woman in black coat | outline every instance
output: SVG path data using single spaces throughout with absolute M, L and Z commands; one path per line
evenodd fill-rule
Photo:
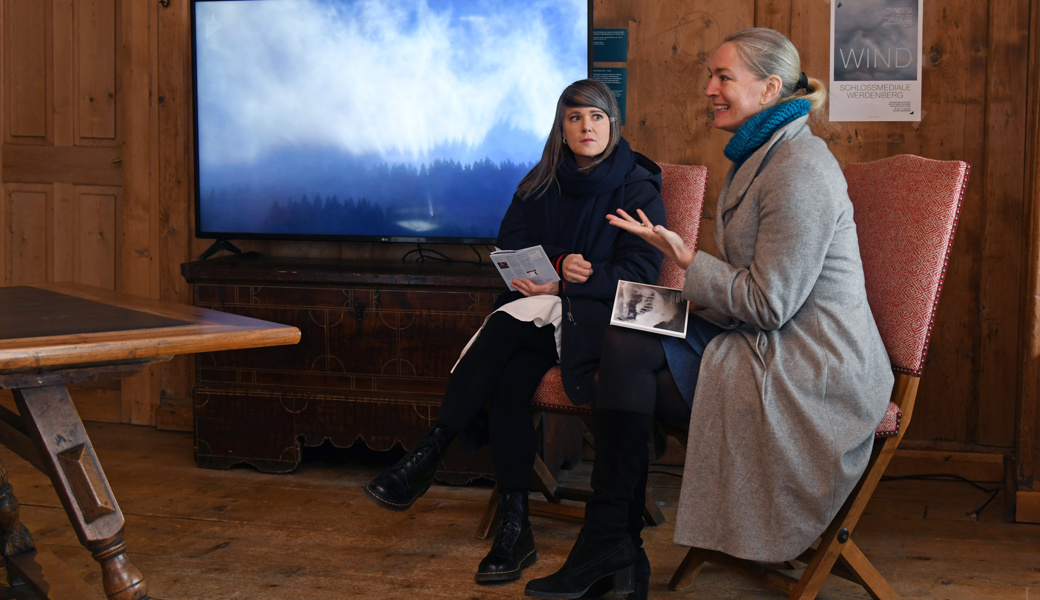
M 611 226 L 603 217 L 620 209 L 633 214 L 639 208 L 657 223 L 666 218 L 660 194 L 660 167 L 632 150 L 620 134 L 619 110 L 612 93 L 603 83 L 584 79 L 568 86 L 558 101 L 555 120 L 540 161 L 521 181 L 501 225 L 497 245 L 504 249 L 521 249 L 541 244 L 560 276 L 559 282 L 537 285 L 528 279 L 511 281 L 515 291 L 505 293 L 455 367 L 433 428 L 396 464 L 365 487 L 366 494 L 379 505 L 392 510 L 407 510 L 429 487 L 446 446 L 461 434 L 464 448 L 490 443 L 501 499 L 497 517 L 499 526 L 492 548 L 480 564 L 474 579 L 484 582 L 519 579 L 522 570 L 537 560 L 528 515 L 527 493 L 536 449 L 530 399 L 546 371 L 559 361 L 565 391 L 575 404 L 590 401 L 604 331 L 608 325 L 618 279 L 653 283 L 658 276 L 663 254 L 639 237 Z

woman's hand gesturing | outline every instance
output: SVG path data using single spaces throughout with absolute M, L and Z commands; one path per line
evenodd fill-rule
M 660 225 L 653 225 L 646 216 L 641 209 L 637 209 L 638 220 L 631 216 L 622 209 L 616 210 L 619 216 L 610 214 L 605 216 L 610 224 L 637 235 L 661 251 L 681 268 L 685 270 L 693 261 L 695 252 L 686 246 L 681 238 L 675 233 Z

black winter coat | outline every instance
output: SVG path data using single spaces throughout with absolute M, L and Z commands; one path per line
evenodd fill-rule
M 605 217 L 621 208 L 636 218 L 636 209 L 642 209 L 653 223 L 665 224 L 664 204 L 660 196 L 661 170 L 657 164 L 631 149 L 625 140 L 621 139 L 614 153 L 588 175 L 580 173 L 570 151 L 557 171 L 558 186 L 554 184 L 543 195 L 525 200 L 515 196 L 501 223 L 497 244 L 502 249 L 520 249 L 540 244 L 551 258 L 570 253 L 580 254 L 592 264 L 593 273 L 585 283 L 560 282 L 563 314 L 561 346 L 561 372 L 564 388 L 573 403 L 584 404 L 591 400 L 594 376 L 598 368 L 602 339 L 608 325 L 618 279 L 654 284 L 659 274 L 664 255 L 642 239 L 609 224 Z M 499 297 L 497 306 L 522 297 L 519 292 L 508 292 Z

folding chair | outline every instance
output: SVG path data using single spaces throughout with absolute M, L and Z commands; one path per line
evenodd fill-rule
M 813 600 L 830 572 L 861 585 L 874 599 L 895 600 L 898 596 L 850 537 L 886 469 L 910 421 L 970 167 L 965 162 L 932 160 L 912 155 L 899 155 L 867 163 L 849 164 L 844 171 L 854 209 L 869 302 L 896 375 L 888 411 L 876 431 L 874 447 L 867 468 L 841 509 L 813 547 L 797 558 L 808 565 L 798 579 L 772 565 L 736 558 L 716 551 L 691 548 L 673 576 L 668 588 L 678 590 L 689 586 L 707 562 L 741 574 L 792 599 Z
M 659 163 L 662 169 L 662 198 L 664 202 L 668 228 L 680 235 L 688 246 L 695 249 L 699 232 L 707 174 L 707 167 Z M 590 490 L 562 485 L 556 479 L 540 457 L 536 456 L 532 477 L 547 501 L 530 500 L 529 514 L 567 520 L 579 523 L 583 521 L 585 507 L 561 502 L 567 500 L 584 502 L 592 495 Z M 579 416 L 587 421 L 591 416 L 591 405 L 574 405 L 564 391 L 559 366 L 554 366 L 544 376 L 532 399 L 536 421 L 542 412 Z M 656 284 L 681 289 L 685 276 L 684 271 L 666 259 Z M 478 525 L 476 537 L 482 539 L 487 538 L 499 501 L 497 485 L 492 491 L 485 511 Z M 643 516 L 650 525 L 662 524 L 665 519 L 649 491 Z

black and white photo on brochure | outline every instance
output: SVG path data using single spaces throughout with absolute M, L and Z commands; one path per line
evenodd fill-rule
M 612 312 L 611 324 L 656 333 L 678 337 L 685 337 L 688 311 L 688 301 L 682 299 L 680 290 L 659 286 L 619 280 Z

